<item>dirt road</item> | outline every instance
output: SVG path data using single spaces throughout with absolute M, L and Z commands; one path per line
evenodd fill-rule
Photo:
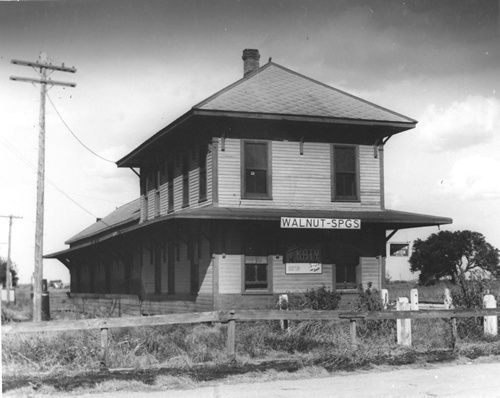
M 418 397 L 486 397 L 491 398 L 500 397 L 500 362 L 493 363 L 477 363 L 430 366 L 419 368 L 408 368 L 395 370 L 346 373 L 323 378 L 226 385 L 225 384 L 188 390 L 172 390 L 157 392 L 127 393 L 123 392 L 83 395 L 90 398 L 140 398 L 146 395 L 150 398 L 158 398 L 162 397 L 177 398 L 205 397 L 214 398 L 251 398 L 255 397 L 266 398 L 341 397 L 371 398 L 376 397 L 403 397 L 407 398 Z

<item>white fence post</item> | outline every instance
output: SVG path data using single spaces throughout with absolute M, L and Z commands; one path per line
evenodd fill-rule
M 411 346 L 411 319 L 397 319 L 397 343 L 400 345 Z M 397 303 L 397 311 L 405 311 L 410 310 L 410 305 L 407 297 L 399 297 Z
M 279 309 L 282 310 L 285 308 L 287 311 L 288 309 L 288 295 L 286 294 L 283 294 L 279 295 L 279 300 L 278 305 L 279 303 Z M 282 330 L 287 330 L 288 328 L 288 320 L 280 320 L 280 325 Z
M 488 336 L 497 336 L 498 332 L 498 316 L 484 316 L 484 334 Z M 497 308 L 497 303 L 493 295 L 489 294 L 484 296 L 483 303 L 483 308 Z
M 387 310 L 389 298 L 388 290 L 386 289 L 381 289 L 381 297 L 383 305 L 383 309 L 386 310 Z
M 419 311 L 419 305 L 418 294 L 418 290 L 416 289 L 411 289 L 410 295 L 411 305 L 411 310 L 415 311 Z
M 450 289 L 446 288 L 444 290 L 444 305 L 445 309 L 451 309 L 452 307 L 452 299 Z

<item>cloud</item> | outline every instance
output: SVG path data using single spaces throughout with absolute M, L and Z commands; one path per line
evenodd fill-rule
M 477 200 L 500 199 L 500 180 L 498 177 L 498 170 L 500 170 L 500 158 L 489 157 L 478 155 L 474 155 L 458 160 L 453 166 L 450 173 L 450 178 L 440 181 L 439 185 L 442 193 L 452 195 L 457 197 L 461 200 Z
M 464 102 L 454 102 L 447 108 L 437 108 L 434 104 L 429 105 L 420 119 L 421 121 L 418 126 L 418 130 L 421 134 L 423 138 L 428 144 L 428 149 L 435 152 L 448 151 L 454 151 L 479 145 L 489 143 L 496 139 L 500 130 L 500 100 L 492 97 L 488 98 L 480 96 L 469 96 Z

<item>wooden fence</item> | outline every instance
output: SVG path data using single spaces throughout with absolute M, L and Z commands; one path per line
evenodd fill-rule
M 227 352 L 230 357 L 235 358 L 236 322 L 242 322 L 268 320 L 349 320 L 351 342 L 352 346 L 357 346 L 357 336 L 356 329 L 358 321 L 382 320 L 387 319 L 401 320 L 422 319 L 451 319 L 477 317 L 497 318 L 500 313 L 500 308 L 485 308 L 481 309 L 457 309 L 439 310 L 362 312 L 348 311 L 291 311 L 269 310 L 238 310 L 211 312 L 174 314 L 145 317 L 130 317 L 65 321 L 56 321 L 10 324 L 2 326 L 2 336 L 21 333 L 47 332 L 101 329 L 101 365 L 103 369 L 107 369 L 109 365 L 108 330 L 112 328 L 154 326 L 177 324 L 220 323 L 228 324 L 227 335 Z M 457 338 L 456 322 L 452 322 L 452 345 L 454 348 Z

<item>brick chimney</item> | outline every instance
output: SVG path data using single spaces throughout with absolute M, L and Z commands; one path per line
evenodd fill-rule
M 244 49 L 242 58 L 244 62 L 244 77 L 253 72 L 259 68 L 259 63 L 260 55 L 258 50 L 256 49 Z

